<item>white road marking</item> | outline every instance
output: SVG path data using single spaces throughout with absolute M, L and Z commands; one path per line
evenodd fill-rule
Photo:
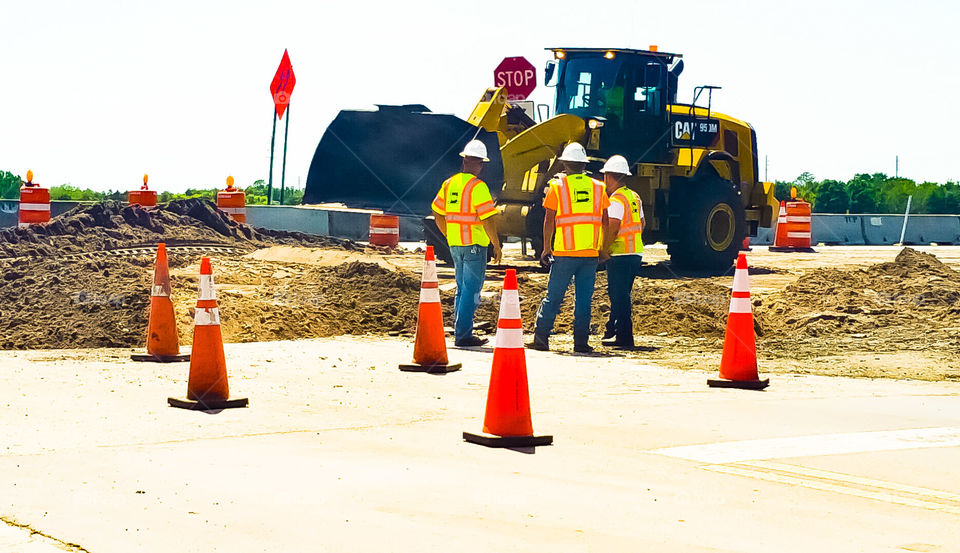
M 715 472 L 753 478 L 823 491 L 848 495 L 900 505 L 922 508 L 956 515 L 960 515 L 960 495 L 948 492 L 875 480 L 851 475 L 792 465 L 760 461 L 720 465 L 706 465 L 701 468 Z
M 960 446 L 960 427 L 943 427 L 886 431 L 877 431 L 737 441 L 656 449 L 650 452 L 667 456 L 714 464 L 734 463 L 745 461 L 785 458 L 924 448 Z

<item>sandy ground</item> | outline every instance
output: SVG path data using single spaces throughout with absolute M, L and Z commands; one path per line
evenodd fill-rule
M 884 552 L 960 550 L 960 481 L 954 468 L 960 459 L 960 384 L 779 375 L 765 392 L 709 389 L 704 381 L 711 373 L 616 357 L 595 358 L 527 351 L 534 431 L 555 435 L 555 445 L 528 452 L 489 449 L 461 441 L 461 431 L 480 431 L 491 359 L 489 350 L 450 349 L 451 359 L 464 363 L 464 370 L 442 376 L 401 373 L 396 365 L 409 359 L 412 347 L 405 339 L 345 337 L 305 341 L 235 344 L 226 346 L 232 395 L 250 397 L 250 408 L 208 414 L 167 408 L 165 398 L 185 393 L 187 365 L 133 364 L 129 349 L 0 352 L 0 550 L 22 552 L 317 551 L 471 551 Z

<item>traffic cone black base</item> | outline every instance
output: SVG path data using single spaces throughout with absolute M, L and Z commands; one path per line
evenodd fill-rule
M 786 247 L 769 246 L 767 250 L 771 252 L 784 253 L 818 253 L 812 248 L 808 248 Z
M 530 447 L 551 445 L 553 441 L 553 435 L 529 436 L 500 436 L 483 433 L 477 433 L 463 432 L 463 439 L 468 442 L 494 448 L 503 448 Z
M 146 354 L 134 354 L 130 356 L 131 360 L 139 362 L 175 363 L 178 362 L 186 362 L 190 361 L 190 355 L 186 354 L 170 356 L 158 356 Z
M 248 406 L 248 398 L 233 398 L 226 400 L 218 400 L 214 399 L 202 400 L 192 400 L 170 397 L 167 402 L 171 407 L 175 407 L 190 410 L 206 411 L 227 409 L 232 408 L 244 408 Z
M 709 387 L 746 389 L 751 390 L 761 390 L 769 386 L 769 379 L 736 381 L 720 379 L 708 379 L 707 382 Z
M 407 372 L 424 372 L 434 374 L 443 374 L 460 370 L 462 367 L 462 363 L 434 364 L 429 365 L 413 363 L 409 363 L 407 364 L 399 364 L 399 370 Z

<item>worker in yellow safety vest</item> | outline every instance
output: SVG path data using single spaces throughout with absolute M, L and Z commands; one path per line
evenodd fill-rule
M 602 170 L 605 186 L 611 201 L 608 211 L 608 224 L 605 228 L 603 252 L 610 257 L 605 262 L 607 273 L 607 288 L 611 306 L 609 319 L 603 341 L 604 345 L 630 349 L 634 347 L 631 291 L 642 264 L 643 243 L 642 234 L 645 222 L 642 204 L 639 194 L 626 186 L 627 177 L 631 175 L 628 162 L 623 156 L 615 155 L 608 159 Z
M 489 340 L 473 335 L 473 322 L 485 276 L 488 245 L 493 244 L 493 264 L 499 263 L 502 253 L 495 221 L 497 212 L 487 184 L 478 178 L 484 163 L 488 162 L 486 146 L 480 140 L 471 140 L 460 154 L 462 158 L 462 171 L 444 181 L 432 205 L 436 223 L 440 231 L 447 239 L 455 269 L 456 290 L 454 308 L 455 345 L 460 347 L 481 346 Z
M 549 338 L 562 301 L 572 278 L 575 290 L 574 321 L 574 352 L 586 353 L 593 350 L 588 343 L 590 327 L 591 307 L 602 237 L 602 230 L 607 223 L 607 211 L 610 201 L 602 183 L 584 174 L 588 160 L 583 145 L 573 142 L 564 149 L 559 159 L 565 171 L 557 175 L 549 182 L 543 205 L 545 209 L 542 262 L 550 267 L 547 292 L 538 310 L 533 342 L 528 345 L 532 348 L 545 351 L 549 349 Z

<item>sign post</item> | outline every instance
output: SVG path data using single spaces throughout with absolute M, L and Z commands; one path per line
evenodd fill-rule
M 285 49 L 282 59 L 270 87 L 271 94 L 274 102 L 273 127 L 271 141 L 270 170 L 268 180 L 267 205 L 272 204 L 273 188 L 273 162 L 275 147 L 276 123 L 278 119 L 282 119 L 289 106 L 292 93 L 296 80 L 287 50 Z M 285 129 L 283 162 L 281 182 L 281 205 L 283 201 L 285 183 L 285 169 L 288 131 L 289 127 L 289 115 L 288 115 Z
M 505 87 L 508 101 L 520 101 L 526 99 L 537 86 L 536 78 L 537 72 L 534 66 L 523 57 L 508 57 L 503 60 L 494 71 L 494 84 L 498 87 Z

